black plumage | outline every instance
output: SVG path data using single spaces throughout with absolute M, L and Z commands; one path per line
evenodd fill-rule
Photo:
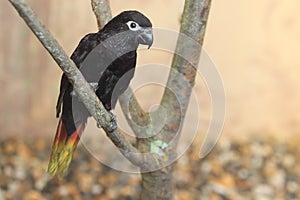
M 109 111 L 115 107 L 118 98 L 127 88 L 134 74 L 134 70 L 136 63 L 138 45 L 141 44 L 151 46 L 153 41 L 152 32 L 152 25 L 149 19 L 137 11 L 125 11 L 114 18 L 103 27 L 99 32 L 86 35 L 81 41 L 71 56 L 71 58 L 87 80 L 92 85 L 95 92 L 103 104 L 105 108 Z M 53 147 L 61 142 L 67 143 L 67 141 L 74 137 L 74 141 L 71 146 L 76 147 L 80 135 L 84 128 L 87 119 L 90 115 L 73 91 L 73 87 L 65 75 L 62 75 L 59 95 L 56 108 L 56 116 L 59 117 L 62 108 L 62 114 L 58 127 Z M 59 162 L 60 154 L 65 150 L 61 149 L 52 153 L 51 158 L 49 163 L 48 170 L 51 174 L 65 174 L 61 168 L 67 168 L 70 162 Z

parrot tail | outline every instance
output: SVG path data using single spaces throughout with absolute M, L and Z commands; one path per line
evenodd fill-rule
M 47 171 L 50 175 L 55 176 L 53 175 L 58 175 L 59 178 L 61 178 L 67 173 L 73 156 L 74 150 L 75 150 L 80 139 L 81 134 L 83 131 L 85 127 L 85 122 L 81 124 L 77 127 L 76 131 L 69 135 L 68 134 L 66 130 L 65 126 L 62 121 L 60 118 L 56 133 L 55 138 L 52 145 L 52 150 L 50 158 L 48 165 Z

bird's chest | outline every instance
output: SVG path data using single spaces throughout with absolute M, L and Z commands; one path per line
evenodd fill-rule
M 136 51 L 129 52 L 124 54 L 120 56 L 116 56 L 116 54 L 111 53 L 101 53 L 95 51 L 90 54 L 81 65 L 80 70 L 83 75 L 94 91 L 98 90 L 102 94 L 109 93 L 113 88 L 118 89 L 115 87 L 121 87 L 119 88 L 127 87 L 134 74 L 134 70 L 136 63 Z
M 111 73 L 119 78 L 120 78 L 129 71 L 132 70 L 134 70 L 136 63 L 136 52 L 130 52 L 121 56 L 116 59 L 108 66 L 107 71 L 110 71 Z M 106 71 L 105 69 L 104 73 Z
M 136 59 L 136 51 L 132 51 L 126 52 L 118 50 L 114 49 L 109 46 L 110 48 L 104 45 L 99 45 L 98 47 L 92 50 L 86 58 L 80 65 L 79 69 L 88 82 L 98 82 L 107 70 L 112 71 L 115 75 L 120 76 L 124 73 L 131 69 L 135 67 Z

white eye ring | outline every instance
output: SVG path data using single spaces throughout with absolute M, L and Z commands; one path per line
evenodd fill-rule
M 129 21 L 126 23 L 130 30 L 136 31 L 140 29 L 141 29 L 141 28 L 138 23 L 137 23 L 133 21 Z

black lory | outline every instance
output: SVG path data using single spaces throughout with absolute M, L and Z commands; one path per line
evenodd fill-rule
M 83 38 L 71 56 L 72 59 L 79 69 L 107 110 L 109 111 L 115 107 L 118 98 L 127 88 L 134 74 L 134 70 L 136 65 L 137 49 L 140 44 L 151 46 L 153 41 L 152 29 L 152 25 L 149 19 L 138 11 L 124 11 L 115 17 L 104 26 L 99 32 L 88 34 Z M 80 139 L 81 134 L 85 127 L 89 113 L 73 91 L 73 87 L 66 76 L 63 74 L 61 79 L 60 92 L 57 103 L 56 110 L 56 114 L 58 118 L 62 109 L 62 113 L 58 125 L 54 141 L 52 147 L 51 155 L 47 171 L 52 175 L 56 174 L 60 177 L 66 174 L 72 159 L 73 153 Z

